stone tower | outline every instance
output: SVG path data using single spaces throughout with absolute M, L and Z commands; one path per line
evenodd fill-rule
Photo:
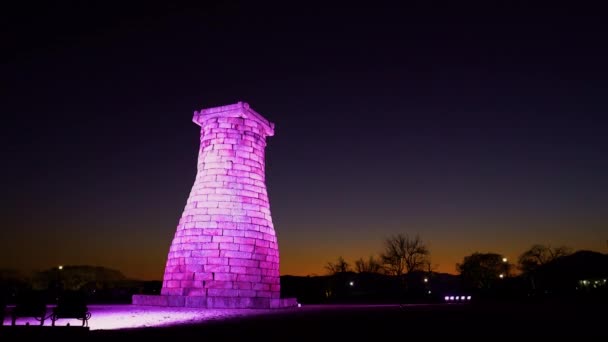
M 280 299 L 279 254 L 276 234 L 273 226 L 265 182 L 265 155 L 266 137 L 274 135 L 274 125 L 252 109 L 247 103 L 240 103 L 195 111 L 193 121 L 201 127 L 197 174 L 170 248 L 165 269 L 161 297 L 141 296 L 134 297 L 134 304 L 222 308 L 272 308 L 295 305 L 295 300 Z

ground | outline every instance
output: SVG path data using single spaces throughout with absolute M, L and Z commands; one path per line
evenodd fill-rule
M 504 303 L 482 304 L 392 305 L 304 305 L 299 308 L 272 310 L 214 310 L 179 308 L 172 309 L 126 305 L 106 306 L 90 306 L 91 313 L 90 330 L 85 333 L 87 340 L 104 340 L 126 337 L 130 339 L 166 338 L 172 340 L 184 338 L 221 338 L 225 340 L 241 340 L 245 338 L 282 341 L 291 340 L 359 340 L 391 338 L 404 339 L 414 337 L 463 337 L 481 340 L 540 337 L 544 339 L 552 337 L 604 337 L 608 334 L 605 324 L 605 305 L 595 304 L 514 304 Z M 68 338 L 71 331 L 76 336 L 78 320 L 62 320 L 57 323 L 63 326 L 61 332 L 56 328 L 23 327 L 22 323 L 19 332 L 13 328 L 12 333 L 20 335 L 43 329 L 48 333 L 60 333 Z M 6 332 L 11 333 L 11 328 L 4 327 L 0 332 Z M 71 322 L 70 329 L 64 326 Z

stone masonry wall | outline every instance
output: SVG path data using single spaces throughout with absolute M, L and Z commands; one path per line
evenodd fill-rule
M 245 103 L 240 102 L 234 105 L 205 109 L 195 113 L 193 121 L 201 126 L 201 133 L 197 175 L 171 245 L 164 274 L 162 296 L 186 296 L 185 302 L 187 306 L 221 307 L 269 307 L 280 298 L 279 257 L 277 240 L 272 221 L 265 182 L 265 157 L 266 136 L 274 135 L 274 125 L 253 110 Z

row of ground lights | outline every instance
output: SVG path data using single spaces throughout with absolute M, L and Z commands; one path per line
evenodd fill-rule
M 445 301 L 470 301 L 472 297 L 470 296 L 446 296 L 444 297 Z

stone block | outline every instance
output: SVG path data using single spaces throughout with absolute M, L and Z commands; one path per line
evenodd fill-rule
M 185 304 L 185 296 L 167 296 L 167 306 L 172 307 L 183 307 Z
M 199 308 L 206 308 L 207 306 L 207 298 L 204 296 L 188 296 L 186 297 L 185 298 L 185 305 L 186 307 Z
M 271 276 L 262 276 L 261 278 L 261 282 L 263 283 L 272 284 L 280 284 L 280 279 L 279 277 Z
M 234 242 L 241 245 L 254 245 L 256 240 L 257 239 L 252 238 L 240 237 L 234 237 Z
M 260 291 L 270 291 L 271 289 L 271 285 L 269 284 L 259 283 L 255 283 L 252 288 L 253 290 Z
M 217 236 L 213 236 L 212 241 L 220 243 L 220 249 L 224 249 L 224 248 L 221 243 L 227 242 L 231 243 L 234 241 L 232 236 L 215 235 Z M 238 244 L 237 247 L 238 249 Z
M 246 270 L 246 274 L 255 275 L 262 275 L 262 271 L 264 270 L 259 267 L 247 267 Z
M 257 239 L 262 239 L 264 235 L 261 233 L 257 231 L 254 231 L 249 230 L 245 231 L 245 237 L 247 237 Z
M 238 291 L 240 290 L 225 288 L 208 288 L 207 293 L 208 297 L 238 297 Z
M 228 272 L 224 273 L 225 272 L 216 272 L 214 276 L 214 279 L 218 281 L 235 281 L 237 277 L 237 274 L 232 273 Z
M 261 280 L 262 276 L 258 275 L 251 275 L 245 274 L 247 275 L 240 274 L 238 275 L 237 276 L 237 281 L 240 282 L 246 282 L 259 283 Z
M 224 236 L 239 237 L 244 237 L 244 231 L 242 230 L 236 229 L 236 227 L 233 229 L 225 229 L 223 230 L 223 234 Z M 235 225 L 237 224 L 234 222 L 230 222 Z M 237 241 L 232 240 L 235 242 Z
M 256 239 L 255 244 L 256 246 L 265 247 L 267 247 L 266 248 L 270 246 L 270 241 L 262 239 Z
M 251 304 L 251 308 L 265 309 L 270 308 L 270 299 L 268 298 L 252 298 Z
M 245 289 L 239 289 L 238 292 L 238 296 L 240 297 L 244 297 L 253 298 L 257 296 L 257 291 Z
M 256 293 L 255 297 L 264 298 L 271 298 L 272 291 L 256 291 Z
M 255 267 L 259 267 L 259 261 L 255 260 L 243 259 L 233 258 L 235 259 L 230 259 L 229 264 L 231 266 L 236 266 Z
M 208 264 L 203 266 L 206 273 L 229 272 L 230 272 L 230 270 L 231 266 L 227 265 L 216 265 Z
M 230 266 L 230 272 L 236 274 L 247 274 L 247 267 L 239 266 Z
M 224 256 L 230 258 L 234 258 L 247 259 L 247 260 L 251 259 L 252 253 L 248 252 L 238 251 L 224 250 L 220 251 L 224 253 L 223 257 Z M 236 245 L 239 247 L 241 246 Z
M 253 286 L 252 287 L 252 283 L 248 282 L 240 282 L 238 281 L 233 283 L 234 288 L 240 290 L 251 290 Z
M 247 252 L 251 254 L 254 250 L 254 246 L 249 244 L 240 244 L 239 247 L 239 251 L 246 252 Z
M 213 280 L 213 273 L 211 273 L 215 271 L 210 271 L 206 270 L 210 267 L 209 265 L 204 265 L 204 272 L 194 273 L 194 280 L 197 281 L 204 281 Z M 224 267 L 226 266 L 210 266 L 212 267 Z M 199 284 L 197 287 L 203 286 L 199 283 Z
M 168 300 L 167 302 L 168 297 L 166 296 L 143 295 L 133 295 L 132 298 L 132 302 L 134 305 L 153 306 L 167 306 Z
M 233 289 L 234 285 L 233 281 L 227 280 L 212 280 L 206 282 L 205 286 L 207 290 L 207 294 L 208 296 L 212 296 L 214 294 L 209 293 L 208 290 L 211 289 Z
M 193 296 L 197 297 L 196 296 L 200 297 L 201 296 L 205 297 L 206 295 L 206 289 L 204 288 L 190 288 L 186 290 L 184 294 L 186 297 Z
M 164 296 L 171 296 L 178 295 L 176 296 L 183 295 L 184 291 L 184 289 L 182 288 L 175 288 L 163 287 L 161 291 L 161 294 Z
M 199 250 L 192 251 L 192 256 L 195 257 L 219 257 L 220 251 L 219 249 L 197 249 Z
M 230 260 L 229 258 L 221 257 L 215 258 L 209 257 L 211 258 L 207 258 L 207 265 L 204 266 L 211 265 L 229 265 Z
M 220 242 L 219 244 L 219 248 L 222 252 L 231 251 L 238 251 L 239 249 L 239 244 L 231 242 Z M 231 237 L 230 237 L 231 239 L 233 238 Z

